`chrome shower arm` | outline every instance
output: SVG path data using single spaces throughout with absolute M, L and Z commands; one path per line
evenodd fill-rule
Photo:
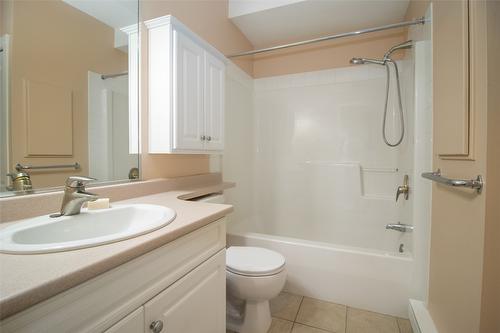
M 386 60 L 390 59 L 390 55 L 394 52 L 398 50 L 404 49 L 408 49 L 412 47 L 413 46 L 413 42 L 412 40 L 408 40 L 404 42 L 396 45 L 390 48 L 385 54 L 383 58 L 385 60 Z

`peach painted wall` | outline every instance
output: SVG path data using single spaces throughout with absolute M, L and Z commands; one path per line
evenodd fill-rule
M 10 33 L 12 28 L 11 26 L 10 15 L 7 15 L 10 13 L 11 9 L 11 3 L 4 0 L 0 0 L 0 36 L 6 33 Z
M 232 53 L 244 50 L 249 50 L 254 48 L 246 38 L 228 18 L 227 11 L 227 0 L 221 1 L 160 1 L 142 0 L 141 5 L 141 17 L 143 21 L 156 17 L 170 14 L 176 17 L 198 35 L 224 54 Z M 141 128 L 142 148 L 141 167 L 143 179 L 150 179 L 162 177 L 173 177 L 200 174 L 209 172 L 209 155 L 191 155 L 169 154 L 152 155 L 148 154 L 147 101 L 147 34 L 144 28 L 141 37 L 142 42 L 141 57 L 141 111 L 142 123 Z M 251 59 L 242 59 L 235 62 L 240 68 L 251 75 L 253 71 L 253 64 Z
M 406 40 L 407 31 L 404 29 L 395 30 L 375 33 L 333 41 L 330 41 L 282 50 L 254 56 L 253 73 L 254 78 L 258 78 L 304 72 L 321 70 L 349 66 L 349 60 L 353 57 L 381 58 L 386 51 L 391 47 Z M 401 54 L 395 55 L 396 60 Z
M 128 63 L 126 54 L 114 48 L 114 30 L 108 26 L 68 5 L 61 1 L 13 1 L 8 3 L 10 7 L 11 27 L 6 28 L 12 32 L 11 67 L 11 151 L 10 157 L 11 171 L 16 163 L 39 165 L 72 163 L 76 161 L 82 165 L 81 171 L 69 170 L 65 171 L 29 172 L 35 188 L 62 185 L 69 174 L 88 174 L 87 113 L 87 85 L 88 69 L 100 73 L 117 73 L 126 71 Z M 26 119 L 24 112 L 23 79 L 64 87 L 72 91 L 72 120 L 73 155 L 66 157 L 26 157 L 26 142 L 27 138 Z M 59 133 L 46 133 L 47 136 L 53 136 Z M 57 122 L 58 118 L 51 121 Z
M 398 29 L 389 31 L 374 33 L 336 41 L 332 41 L 268 53 L 269 54 L 254 56 L 253 73 L 254 78 L 258 78 L 278 75 L 282 75 L 349 66 L 349 59 L 355 56 L 373 58 L 380 58 L 390 47 L 407 39 L 407 29 Z M 409 5 L 405 16 L 405 20 L 409 20 L 424 16 L 424 15 L 430 0 L 412 0 Z M 402 57 L 402 53 L 396 53 L 393 58 L 398 59 Z
M 420 17 L 425 16 L 425 13 L 430 3 L 430 0 L 411 0 L 408 6 L 407 11 L 405 16 L 405 20 L 409 20 Z
M 141 19 L 146 20 L 165 15 L 173 15 L 198 35 L 224 54 L 229 54 L 253 49 L 252 45 L 228 17 L 228 0 L 141 0 Z M 234 62 L 246 72 L 252 76 L 253 66 L 252 59 L 239 59 Z

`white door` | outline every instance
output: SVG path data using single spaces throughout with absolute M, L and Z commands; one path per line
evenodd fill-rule
M 205 116 L 205 136 L 206 138 L 205 149 L 210 150 L 223 150 L 224 146 L 224 107 L 225 75 L 225 64 L 221 61 L 209 53 L 205 51 L 205 85 L 204 94 Z
M 145 309 L 145 331 L 148 331 L 152 323 L 161 321 L 163 328 L 161 332 L 184 333 L 218 333 L 225 332 L 225 249 L 220 252 L 182 278 L 144 305 Z
M 8 125 L 9 121 L 9 117 L 8 86 L 9 79 L 8 62 L 8 35 L 0 36 L 0 177 L 0 192 L 6 191 L 6 187 L 8 186 L 8 179 L 5 175 L 9 172 L 9 160 L 8 156 L 9 146 L 9 129 Z
M 204 74 L 203 70 L 204 64 L 203 53 L 203 49 L 187 36 L 178 31 L 174 30 L 174 43 L 175 47 L 174 66 L 174 77 L 176 81 L 174 85 L 174 141 L 173 150 L 199 150 L 203 149 L 203 142 L 202 137 L 204 129 L 203 104 L 203 78 Z
M 141 305 L 141 307 L 134 311 L 105 331 L 105 333 L 139 333 L 144 332 L 144 309 Z
M 89 175 L 101 181 L 108 181 L 128 178 L 129 169 L 138 165 L 138 153 L 130 153 L 129 145 L 130 135 L 129 129 L 128 78 L 123 76 L 121 77 L 102 79 L 101 74 L 88 71 L 88 141 Z

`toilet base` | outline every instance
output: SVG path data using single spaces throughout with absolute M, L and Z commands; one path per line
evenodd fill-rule
M 270 312 L 269 301 L 246 301 L 243 317 L 244 318 L 230 317 L 227 318 L 227 328 L 230 330 L 241 333 L 266 333 L 271 325 L 271 316 Z

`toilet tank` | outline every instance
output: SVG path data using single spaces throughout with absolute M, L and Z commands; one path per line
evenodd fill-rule
M 203 196 L 196 198 L 191 199 L 191 201 L 195 201 L 202 202 L 211 203 L 224 204 L 225 202 L 225 198 L 223 194 L 219 193 L 213 193 L 215 194 L 211 194 Z

